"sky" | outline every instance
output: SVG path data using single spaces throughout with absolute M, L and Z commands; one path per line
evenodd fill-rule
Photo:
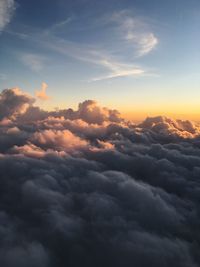
M 133 267 L 200 267 L 200 262 L 200 87 L 200 48 L 200 0 L 12 0 L 0 0 L 0 175 L 0 266 L 7 267 Z
M 62 0 L 42 0 L 38 1 L 28 0 L 0 0 L 0 79 L 1 89 L 19 87 L 29 93 L 38 97 L 38 103 L 46 109 L 70 107 L 76 107 L 78 103 L 88 99 L 93 99 L 105 106 L 118 109 L 125 117 L 135 120 L 139 120 L 148 116 L 163 115 L 200 121 L 200 52 L 199 48 L 200 38 L 200 2 L 196 0 L 154 0 L 150 1 L 140 0 L 101 0 L 76 0 L 72 1 Z

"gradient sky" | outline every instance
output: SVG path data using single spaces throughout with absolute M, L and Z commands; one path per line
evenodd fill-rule
M 33 95 L 36 90 L 40 89 L 42 81 L 48 84 L 47 94 L 51 97 L 45 101 L 40 101 L 41 105 L 47 108 L 76 106 L 80 101 L 87 99 L 95 99 L 103 105 L 118 109 L 128 117 L 136 120 L 150 115 L 165 115 L 200 120 L 200 48 L 200 0 L 194 0 L 120 0 L 70 0 L 37 0 L 0 0 L 0 77 L 1 89 L 10 88 L 17 86 Z

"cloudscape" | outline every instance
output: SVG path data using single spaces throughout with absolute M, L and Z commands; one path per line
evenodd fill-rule
M 200 0 L 149 1 L 145 0 L 56 0 L 0 0 L 0 221 L 0 266 L 5 267 L 184 267 L 200 267 L 200 98 L 199 54 Z
M 140 124 L 134 124 L 122 118 L 118 111 L 100 107 L 95 101 L 87 100 L 79 104 L 77 110 L 67 109 L 47 112 L 34 105 L 35 99 L 17 88 L 4 90 L 0 97 L 1 126 L 0 135 L 1 203 L 0 262 L 2 266 L 143 266 L 200 266 L 199 251 L 199 198 L 200 186 L 199 182 L 200 168 L 200 127 L 188 121 L 175 120 L 164 117 L 148 118 Z

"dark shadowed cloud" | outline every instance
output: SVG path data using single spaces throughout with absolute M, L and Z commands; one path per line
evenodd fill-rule
M 48 112 L 34 106 L 35 99 L 18 89 L 7 89 L 0 94 L 0 168 L 1 172 L 0 183 L 0 265 L 7 267 L 29 267 L 100 266 L 173 267 L 196 267 L 200 265 L 200 237 L 199 233 L 200 221 L 200 148 L 199 127 L 188 121 L 174 120 L 164 117 L 148 118 L 140 124 L 136 125 L 121 118 L 118 111 L 100 107 L 95 101 L 90 100 L 80 103 L 77 110 L 70 109 Z

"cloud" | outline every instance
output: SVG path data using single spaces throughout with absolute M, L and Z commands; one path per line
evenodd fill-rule
M 32 137 L 32 142 L 38 144 L 40 148 L 41 147 L 46 147 L 58 150 L 63 149 L 66 151 L 76 150 L 77 149 L 88 145 L 88 141 L 82 140 L 69 131 L 67 130 L 54 130 L 50 129 L 52 130 L 46 130 L 34 133 Z
M 13 13 L 15 9 L 15 1 L 13 0 L 1 0 L 0 3 L 0 32 L 4 30 L 4 29 L 10 21 L 12 17 Z
M 119 69 L 105 76 L 101 76 L 94 78 L 93 78 L 88 81 L 92 82 L 104 80 L 111 79 L 119 77 L 127 77 L 134 76 L 132 77 L 136 76 L 135 77 L 143 75 L 146 72 L 142 69 L 138 68 L 129 69 L 125 69 L 121 68 L 122 69 Z
M 96 101 L 91 100 L 87 100 L 82 103 L 79 104 L 78 110 L 75 114 L 75 116 L 77 119 L 81 119 L 86 122 L 91 124 L 92 123 L 97 124 L 101 124 L 105 121 L 108 121 L 117 122 L 121 121 L 120 115 L 118 111 L 116 110 L 110 110 L 106 108 L 102 108 L 97 105 Z
M 138 76 L 145 75 L 146 71 L 143 69 L 142 68 L 131 65 L 119 63 L 111 60 L 109 59 L 103 59 L 101 60 L 100 60 L 99 64 L 111 71 L 110 73 L 104 76 L 100 76 L 89 80 L 91 82 L 105 80 L 120 77 L 127 77 L 132 76 L 136 77 Z
M 143 56 L 147 54 L 153 50 L 157 45 L 158 44 L 158 40 L 154 35 L 153 33 L 149 33 L 143 36 L 138 40 L 138 44 L 140 45 L 140 50 L 139 48 L 138 54 L 139 56 Z
M 47 31 L 48 34 L 49 32 L 50 31 L 54 31 L 59 29 L 63 27 L 64 27 L 72 22 L 74 18 L 73 17 L 70 17 L 66 18 L 66 19 L 52 25 L 52 28 L 51 26 L 50 30 Z
M 122 119 L 118 111 L 102 107 L 92 100 L 87 100 L 79 104 L 77 110 L 69 109 L 53 111 L 45 111 L 35 105 L 35 99 L 18 89 L 7 89 L 0 94 L 0 169 L 1 173 L 0 182 L 0 265 L 9 267 L 24 266 L 94 266 L 128 266 L 160 267 L 161 261 L 163 266 L 182 267 L 196 267 L 200 265 L 199 251 L 200 247 L 200 239 L 198 233 L 200 217 L 199 213 L 200 137 L 200 127 L 189 121 L 175 120 L 160 116 L 148 119 L 138 125 Z
M 56 38 L 52 38 L 50 43 L 45 41 L 44 40 L 43 44 L 50 49 L 59 53 L 63 55 L 73 57 L 81 61 L 102 67 L 105 74 L 106 69 L 106 74 L 88 79 L 89 82 L 93 82 L 103 80 L 111 79 L 119 77 L 127 77 L 131 76 L 136 77 L 143 75 L 147 75 L 148 73 L 143 67 L 137 66 L 132 63 L 127 63 L 119 62 L 114 59 L 109 55 L 101 51 L 99 51 L 89 46 L 81 45 Z
M 73 25 L 73 22 L 70 26 L 74 31 L 81 30 L 86 36 L 86 42 L 84 43 L 77 42 L 65 37 L 54 30 L 61 28 L 64 30 L 66 26 L 74 20 L 72 18 L 59 22 L 48 29 L 41 33 L 29 32 L 18 33 L 18 37 L 24 39 L 24 35 L 30 41 L 35 42 L 42 47 L 52 52 L 60 54 L 63 56 L 72 58 L 86 64 L 90 64 L 91 69 L 99 72 L 99 74 L 85 79 L 86 81 L 93 82 L 110 79 L 129 77 L 138 77 L 146 75 L 151 75 L 151 71 L 138 62 L 140 57 L 144 57 L 155 49 L 159 42 L 158 38 L 149 24 L 144 19 L 134 15 L 129 11 L 125 10 L 117 12 L 109 13 L 95 19 L 80 17 Z M 26 54 L 21 57 L 22 62 L 33 70 L 36 71 L 40 71 L 44 66 L 45 59 L 40 56 L 31 54 Z M 94 41 L 93 35 L 94 31 L 96 37 Z
M 47 96 L 46 91 L 48 87 L 48 85 L 47 84 L 43 82 L 42 85 L 41 91 L 36 91 L 35 93 L 36 97 L 40 99 L 41 100 L 49 100 L 50 98 L 51 97 Z
M 12 89 L 7 89 L 2 92 L 0 96 L 0 119 L 9 118 L 15 118 L 17 115 L 25 113 L 27 108 L 35 101 L 31 96 L 27 94 L 22 92 L 19 88 L 14 88 Z
M 121 38 L 128 42 L 132 47 L 133 49 L 133 53 L 134 53 L 136 57 L 141 57 L 146 55 L 152 51 L 158 44 L 158 39 L 153 32 L 151 32 L 148 25 L 145 21 L 141 19 L 136 16 L 131 15 L 129 11 L 125 10 L 123 10 L 119 12 L 115 12 L 108 20 L 109 22 L 109 20 L 113 21 L 117 23 L 118 27 L 117 31 Z M 125 42 L 124 45 L 125 47 Z
M 143 67 L 134 65 L 135 58 L 144 56 L 152 51 L 158 45 L 158 40 L 153 33 L 145 29 L 144 22 L 132 17 L 126 12 L 118 12 L 120 13 L 115 13 L 110 17 L 106 18 L 104 22 L 112 35 L 115 42 L 110 48 L 110 45 L 103 50 L 94 47 L 90 44 L 82 45 L 56 37 L 49 31 L 49 37 L 51 41 L 44 41 L 44 45 L 55 51 L 64 55 L 73 57 L 79 60 L 91 63 L 102 67 L 110 72 L 101 76 L 88 79 L 91 82 L 122 77 L 147 75 L 149 73 Z M 127 52 L 132 60 L 127 62 Z M 118 59 L 124 57 L 125 54 L 126 60 Z M 113 51 L 118 50 L 118 55 Z M 104 40 L 105 44 L 107 41 L 105 38 Z M 113 27 L 113 22 L 115 23 Z
M 25 54 L 20 55 L 20 57 L 19 57 L 23 64 L 28 67 L 32 70 L 37 72 L 41 71 L 44 67 L 44 57 L 40 56 L 40 55 L 28 53 L 23 53 Z

